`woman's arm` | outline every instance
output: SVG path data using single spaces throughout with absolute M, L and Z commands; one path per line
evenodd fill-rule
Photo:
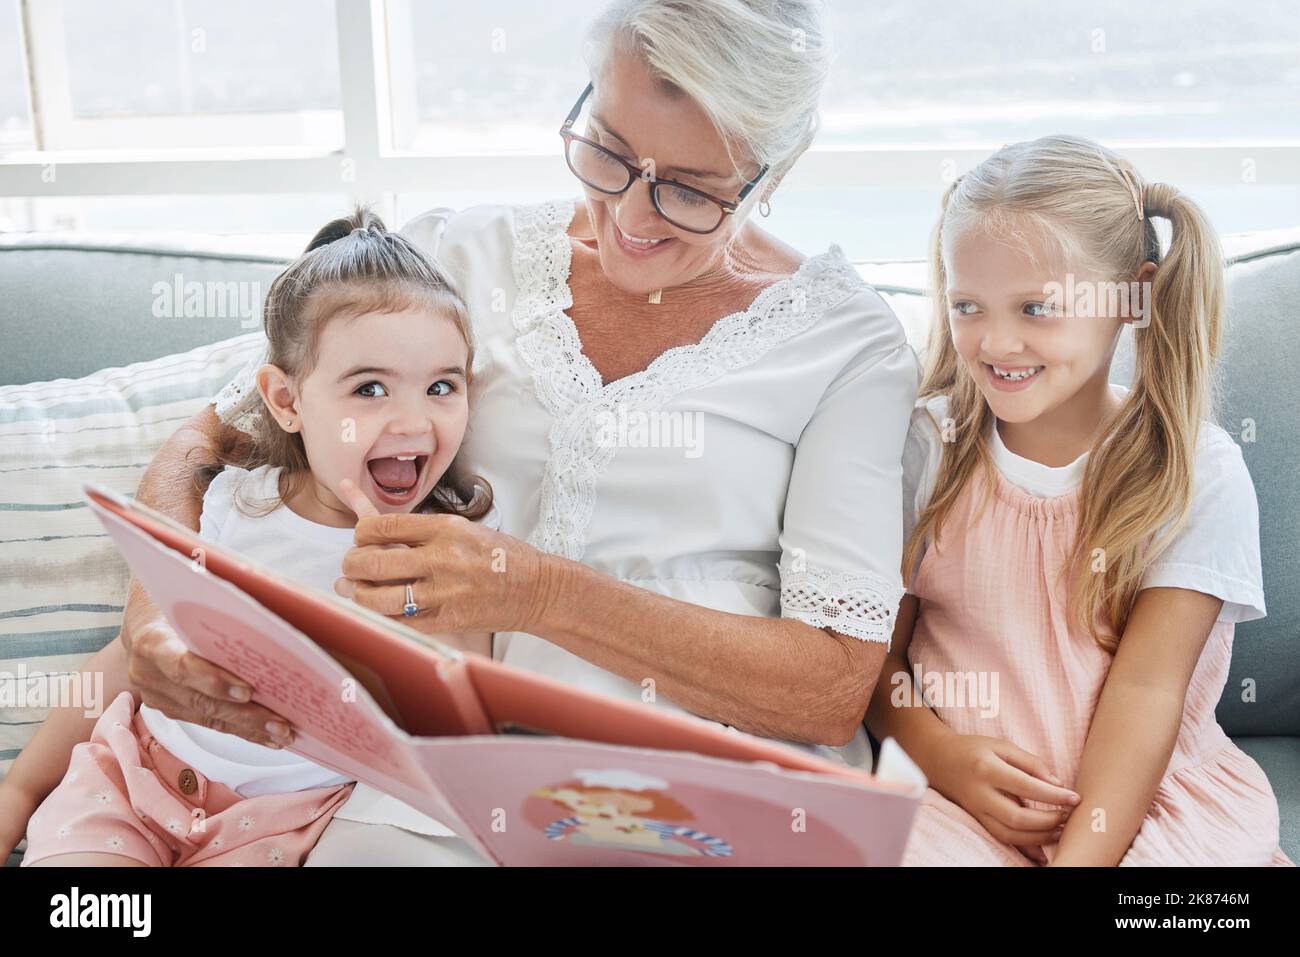
M 411 581 L 422 613 L 403 622 L 432 634 L 480 631 L 521 631 L 540 636 L 693 712 L 755 734 L 802 742 L 841 745 L 851 740 L 860 724 L 886 652 L 884 643 L 862 640 L 788 618 L 776 619 L 719 612 L 630 585 L 578 562 L 542 552 L 515 538 L 454 515 L 383 514 L 358 519 L 355 548 L 346 554 L 336 591 L 381 614 L 400 617 L 405 600 L 405 581 Z M 391 543 L 407 543 L 407 549 L 389 549 Z
M 290 742 L 288 723 L 273 712 L 250 701 L 251 689 L 244 681 L 188 651 L 142 586 L 132 579 L 120 638 L 128 658 L 128 678 L 138 699 L 174 718 L 201 724 L 268 746 L 281 746 Z M 203 497 L 192 477 L 195 467 L 216 462 L 219 454 L 237 454 L 249 440 L 245 434 L 221 422 L 209 404 L 172 435 L 155 456 L 140 483 L 135 500 L 198 531 Z M 284 732 L 272 735 L 272 726 Z
M 1082 799 L 1067 823 L 1052 865 L 1113 866 L 1121 861 L 1139 830 L 1168 767 L 1181 724 L 1188 685 L 1223 602 L 1214 596 L 1178 588 L 1150 588 L 1140 591 L 1099 698 L 1082 757 L 1075 787 Z
M 601 667 L 663 695 L 692 712 L 754 734 L 815 744 L 844 745 L 856 735 L 885 658 L 886 646 L 788 618 L 773 619 L 720 612 L 658 594 L 618 580 L 580 563 L 546 554 L 545 595 L 532 622 L 522 630 L 544 638 Z

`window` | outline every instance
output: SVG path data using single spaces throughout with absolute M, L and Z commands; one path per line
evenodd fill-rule
M 1008 0 L 995 4 L 970 4 L 945 0 L 878 0 L 868 7 L 840 1 L 828 5 L 833 33 L 840 54 L 823 99 L 823 146 L 940 144 L 996 146 L 1053 133 L 1070 132 L 1105 142 L 1207 143 L 1228 141 L 1295 142 L 1300 138 L 1300 10 L 1292 0 L 1149 0 L 1137 7 L 1129 0 Z
M 334 6 L 331 0 L 223 0 L 137 0 L 128 6 L 91 0 L 45 0 L 25 6 L 32 58 L 32 74 L 40 95 L 42 149 L 250 148 L 272 146 L 336 148 L 343 144 Z
M 34 144 L 25 73 L 26 68 L 21 30 L 18 0 L 0 0 L 0 155 L 17 150 L 31 149 Z
M 398 0 L 387 4 L 394 146 L 399 150 L 440 154 L 516 151 L 545 153 L 557 151 L 557 129 L 589 78 L 579 48 L 587 26 L 605 5 L 604 0 L 567 0 L 561 9 L 527 0 L 499 0 L 491 4 L 460 4 L 452 17 L 447 4 Z
M 587 79 L 580 43 L 606 0 L 568 0 L 560 6 L 520 0 L 475 4 L 439 0 L 145 0 L 110 5 L 91 0 L 0 0 L 0 229 L 82 229 L 285 234 L 299 245 L 316 226 L 356 201 L 370 202 L 395 225 L 427 208 L 580 194 L 563 161 L 556 128 Z M 831 33 L 837 54 L 823 101 L 823 125 L 815 144 L 781 185 L 764 226 L 810 255 L 838 242 L 854 260 L 920 259 L 945 184 L 1005 143 L 1061 130 L 1093 137 L 1127 154 L 1148 178 L 1170 181 L 1202 203 L 1225 234 L 1300 225 L 1300 11 L 1291 0 L 1152 0 L 1138 10 L 1127 0 L 1014 1 L 973 7 L 958 0 L 828 0 Z

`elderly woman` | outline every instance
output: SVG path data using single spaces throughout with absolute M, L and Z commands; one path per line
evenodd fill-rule
M 862 718 L 884 657 L 901 593 L 901 452 L 919 374 L 899 321 L 836 247 L 806 258 L 752 221 L 813 137 L 827 57 L 816 3 L 731 0 L 618 0 L 597 20 L 587 46 L 592 79 L 561 128 L 568 164 L 582 185 L 582 200 L 431 211 L 404 229 L 446 268 L 469 303 L 478 350 L 470 428 L 461 460 L 495 486 L 502 533 L 468 521 L 435 526 L 421 514 L 375 525 L 416 549 L 423 572 L 413 585 L 420 630 L 491 630 L 497 659 L 574 685 L 699 715 L 743 731 L 794 742 L 864 767 L 871 761 Z M 136 693 L 168 714 L 267 743 L 277 717 L 232 691 L 243 683 L 185 651 L 146 594 L 134 588 L 123 629 Z M 194 454 L 235 446 L 261 403 L 251 380 L 260 358 L 160 451 L 141 484 L 139 499 L 197 528 L 200 499 L 186 477 Z M 478 856 L 456 837 L 388 812 L 361 791 L 328 827 L 309 863 L 411 862 L 470 863 Z M 382 614 L 401 615 L 408 580 L 371 551 L 336 588 Z M 493 572 L 494 549 L 504 549 L 507 574 Z

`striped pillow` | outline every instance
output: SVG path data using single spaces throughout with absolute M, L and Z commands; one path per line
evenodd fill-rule
M 131 497 L 154 454 L 175 430 L 199 411 L 266 342 L 260 331 L 174 355 L 99 372 L 80 379 L 0 387 L 0 581 L 0 684 L 0 751 L 0 780 L 46 715 L 46 707 L 14 707 L 23 702 L 15 690 L 20 675 L 69 673 L 118 634 L 130 571 L 82 497 L 81 484 L 92 480 Z

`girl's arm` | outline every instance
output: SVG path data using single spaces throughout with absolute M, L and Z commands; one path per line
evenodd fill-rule
M 53 708 L 32 739 L 23 749 L 0 785 L 0 858 L 6 856 L 23 837 L 28 819 L 44 799 L 58 784 L 67 770 L 72 751 L 76 744 L 89 739 L 98 716 L 87 717 L 83 706 Z M 97 703 L 101 712 L 123 691 L 129 691 L 126 653 L 119 636 L 89 659 L 81 668 L 82 673 L 103 674 L 103 699 Z M 98 684 L 92 681 L 87 687 L 94 687 Z
M 867 712 L 866 726 L 878 740 L 891 735 L 915 761 L 935 790 L 967 811 L 997 839 L 1016 848 L 1038 864 L 1047 862 L 1040 846 L 1051 842 L 1079 796 L 1062 786 L 1040 758 L 1003 739 L 954 732 L 921 698 L 906 654 L 920 609 L 917 597 L 908 594 L 901 603 L 891 649 Z M 1059 806 L 1060 810 L 1024 808 L 1022 798 Z M 903 695 L 903 701 L 895 702 L 895 695 Z
M 1185 696 L 1194 670 L 1223 603 L 1221 599 L 1195 591 L 1176 588 L 1151 588 L 1140 591 L 1102 690 L 1086 742 L 1075 785 L 1082 799 L 1065 826 L 1053 866 L 1114 866 L 1124 857 L 1150 808 L 1157 789 L 1169 765 L 1182 720 Z

